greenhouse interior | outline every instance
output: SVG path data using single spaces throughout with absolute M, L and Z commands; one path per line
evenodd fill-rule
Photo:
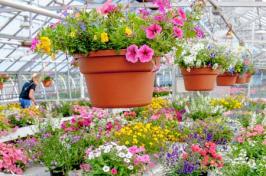
M 0 175 L 47 176 L 226 176 L 266 176 L 266 0 L 0 0 Z

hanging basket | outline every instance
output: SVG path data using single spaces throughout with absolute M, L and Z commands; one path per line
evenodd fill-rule
M 42 82 L 43 86 L 47 88 L 52 86 L 52 80 L 43 80 Z
M 237 74 L 232 74 L 228 72 L 226 72 L 217 76 L 217 86 L 231 86 L 235 84 L 238 76 Z
M 182 68 L 181 69 L 181 70 L 183 77 L 186 91 L 209 91 L 214 89 L 217 76 L 219 73 L 219 71 L 218 70 L 214 70 L 210 68 L 192 68 L 189 73 L 186 69 Z
M 252 75 L 253 74 L 248 73 L 246 77 L 246 83 L 249 83 L 251 81 Z
M 153 61 L 146 63 L 131 63 L 126 60 L 125 56 L 126 50 L 121 50 L 119 53 L 114 50 L 102 50 L 95 52 L 91 52 L 88 56 L 80 55 L 76 55 L 76 58 L 79 58 L 79 63 L 80 71 L 84 74 L 88 90 L 89 95 L 93 106 L 103 108 L 122 108 L 135 107 L 142 106 L 150 104 L 152 99 L 153 89 L 155 74 L 153 70 L 156 64 L 159 63 L 159 58 L 154 59 L 157 61 Z
M 4 86 L 4 84 L 2 83 L 0 83 L 0 90 L 2 90 Z
M 245 73 L 241 75 L 238 75 L 236 82 L 238 84 L 246 84 L 247 82 L 247 74 Z

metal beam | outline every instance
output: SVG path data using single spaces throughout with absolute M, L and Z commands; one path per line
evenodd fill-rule
M 62 17 L 55 13 L 51 11 L 44 8 L 41 8 L 37 6 L 30 5 L 23 3 L 15 1 L 7 0 L 0 0 L 0 3 L 1 5 L 10 7 L 24 11 L 27 11 L 39 14 L 46 16 L 55 18 L 60 19 L 62 19 Z

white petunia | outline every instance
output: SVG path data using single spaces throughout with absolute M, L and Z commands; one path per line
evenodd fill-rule
M 123 152 L 119 152 L 121 153 L 118 153 L 118 156 L 121 158 L 125 158 L 125 154 Z
M 101 156 L 101 152 L 96 152 L 95 155 L 95 157 L 97 157 Z
M 89 161 L 90 160 L 94 159 L 94 155 L 93 152 L 91 152 L 88 157 Z
M 126 158 L 131 159 L 133 155 L 129 152 L 129 153 L 126 154 Z
M 110 171 L 110 167 L 109 166 L 105 166 L 102 168 L 104 172 L 109 172 Z
M 128 167 L 129 170 L 133 170 L 134 167 L 131 165 Z
M 124 162 L 129 163 L 130 163 L 130 160 L 126 158 L 125 157 Z
M 109 148 L 105 148 L 104 151 L 104 153 L 108 153 L 112 150 Z

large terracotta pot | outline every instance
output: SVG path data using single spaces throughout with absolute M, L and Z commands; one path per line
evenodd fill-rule
M 252 75 L 253 74 L 248 73 L 246 77 L 246 83 L 249 83 L 251 81 Z
M 216 79 L 217 83 L 217 86 L 230 86 L 235 84 L 238 76 L 237 74 L 233 74 L 226 72 L 217 76 L 217 81 Z
M 126 50 L 122 50 L 118 53 L 113 50 L 104 50 L 100 51 L 92 52 L 87 56 L 81 55 L 76 55 L 75 57 L 79 58 L 79 65 L 81 73 L 83 73 L 85 77 L 89 95 L 93 106 L 103 108 L 122 108 L 135 107 L 142 106 L 150 104 L 152 99 L 153 89 L 155 74 L 153 71 L 155 64 L 158 63 L 159 58 L 156 58 L 157 62 L 152 61 L 147 63 L 131 63 L 126 60 L 125 56 Z
M 236 82 L 238 84 L 243 84 L 247 83 L 247 74 L 245 73 L 246 74 L 238 75 Z
M 47 88 L 52 86 L 52 80 L 44 80 L 43 82 L 42 80 L 43 86 Z
M 0 83 L 0 90 L 4 89 L 3 88 L 3 83 Z
M 213 89 L 214 89 L 217 76 L 219 73 L 219 71 L 218 70 L 214 70 L 210 68 L 194 68 L 190 70 L 190 72 L 183 68 L 181 68 L 181 71 L 184 78 L 185 88 L 188 91 L 209 91 Z

